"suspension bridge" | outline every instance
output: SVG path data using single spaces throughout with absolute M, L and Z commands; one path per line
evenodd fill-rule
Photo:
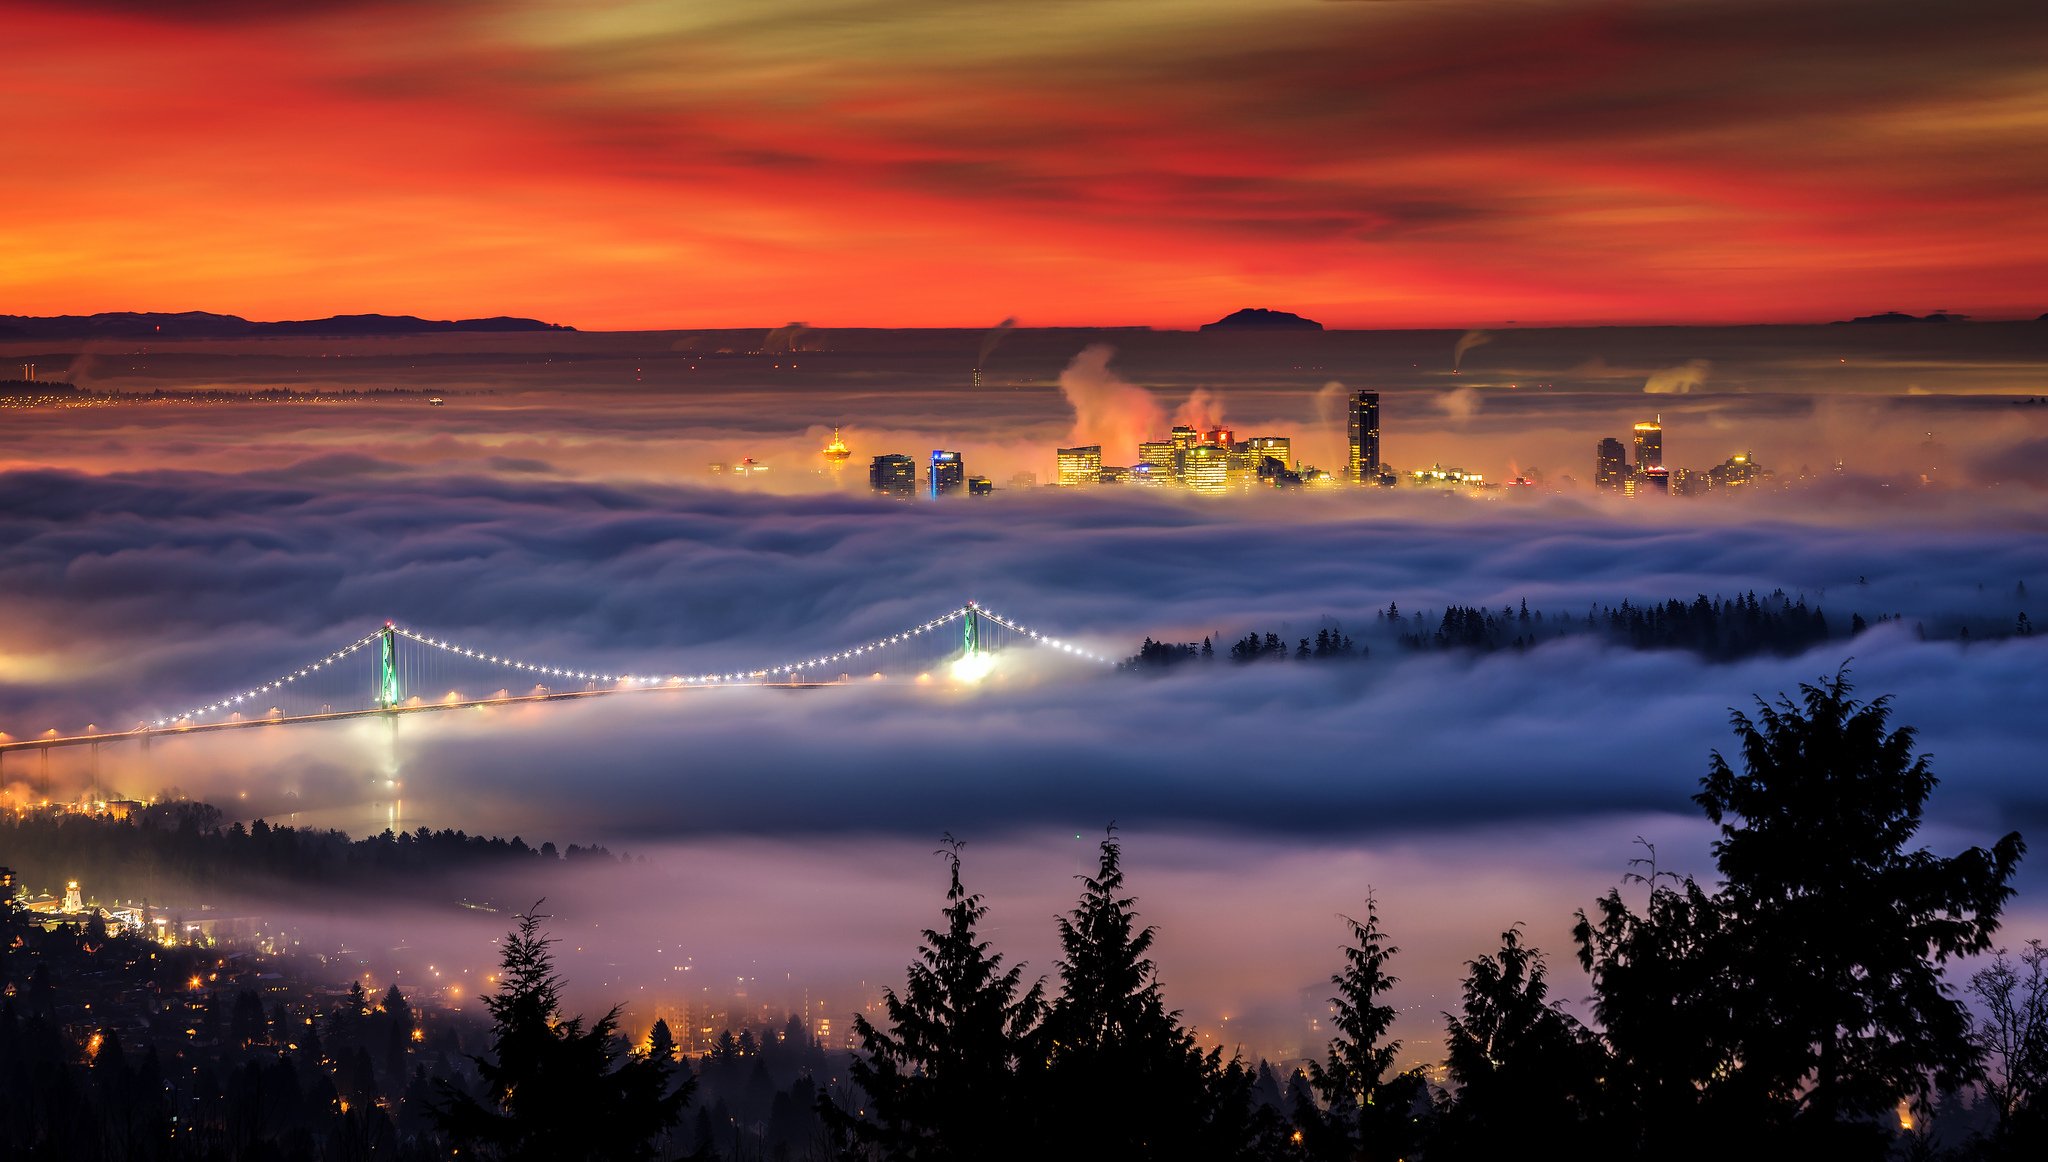
M 544 664 L 458 643 L 391 622 L 319 658 L 262 683 L 208 703 L 139 718 L 127 729 L 102 730 L 97 724 L 69 734 L 55 728 L 25 739 L 0 732 L 0 761 L 11 752 L 54 749 L 136 742 L 146 749 L 153 740 L 166 737 L 450 711 L 458 709 L 598 698 L 626 694 L 742 686 L 811 689 L 894 673 L 913 672 L 927 680 L 939 668 L 952 680 L 976 682 L 990 671 L 996 654 L 1014 646 L 1028 646 L 1100 665 L 1107 660 L 1068 640 L 1025 626 L 971 601 L 941 616 L 850 648 L 749 669 L 691 673 L 615 673 L 601 667 Z

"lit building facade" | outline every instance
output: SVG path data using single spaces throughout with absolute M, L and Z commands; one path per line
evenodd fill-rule
M 992 495 L 994 488 L 992 481 L 988 477 L 976 476 L 967 477 L 966 484 L 968 495 L 977 497 Z
M 1602 490 L 1620 492 L 1625 490 L 1627 471 L 1626 450 L 1620 441 L 1610 437 L 1600 441 L 1596 455 L 1595 485 Z
M 1062 486 L 1074 486 L 1093 485 L 1099 483 L 1102 465 L 1101 447 L 1096 445 L 1056 449 L 1058 482 Z
M 1268 457 L 1278 460 L 1285 468 L 1294 468 L 1291 450 L 1291 438 L 1278 436 L 1250 437 L 1244 443 L 1250 454 L 1253 467 L 1256 472 L 1261 458 Z
M 1361 391 L 1353 394 L 1349 402 L 1349 451 L 1347 478 L 1353 485 L 1361 485 L 1376 482 L 1381 473 L 1380 424 L 1380 393 Z
M 1230 452 L 1225 448 L 1211 444 L 1196 444 L 1186 450 L 1183 466 L 1183 483 L 1191 491 L 1206 494 L 1222 494 L 1230 489 Z
M 962 492 L 965 486 L 964 462 L 961 453 L 954 451 L 934 450 L 931 455 L 928 473 L 929 492 L 933 498 Z
M 1739 488 L 1759 483 L 1771 477 L 1772 473 L 1758 464 L 1750 452 L 1733 456 L 1708 472 L 1710 487 L 1714 489 Z
M 1664 467 L 1663 456 L 1663 430 L 1660 422 L 1654 421 L 1634 424 L 1634 448 L 1635 452 L 1634 471 L 1641 474 L 1650 469 Z
M 900 454 L 886 454 L 872 458 L 870 469 L 870 485 L 873 492 L 889 496 L 910 497 L 915 494 L 917 479 L 917 465 L 912 457 Z
M 1139 460 L 1142 465 L 1149 466 L 1152 472 L 1163 479 L 1177 477 L 1179 473 L 1180 450 L 1172 440 L 1143 442 L 1139 444 Z

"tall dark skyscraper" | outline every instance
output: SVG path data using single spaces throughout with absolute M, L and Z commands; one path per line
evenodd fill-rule
M 1355 485 L 1369 484 L 1377 480 L 1381 471 L 1379 393 L 1362 391 L 1352 394 L 1349 406 L 1349 457 L 1346 476 Z
M 1595 479 L 1596 487 L 1602 490 L 1620 491 L 1624 489 L 1627 472 L 1626 450 L 1621 441 L 1610 437 L 1600 441 L 1597 449 Z
M 964 463 L 961 452 L 934 450 L 931 454 L 929 469 L 929 492 L 934 498 L 962 491 L 965 486 Z
M 876 493 L 894 496 L 909 497 L 914 495 L 916 488 L 916 464 L 913 458 L 900 454 L 888 454 L 874 457 L 871 462 L 870 473 L 871 489 Z

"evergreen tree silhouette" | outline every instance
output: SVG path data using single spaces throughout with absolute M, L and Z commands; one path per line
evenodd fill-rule
M 909 965 L 904 992 L 885 991 L 886 1030 L 857 1015 L 853 1025 L 862 1047 L 848 1071 L 868 1099 L 864 1113 L 849 1113 L 821 1096 L 819 1111 L 856 1156 L 874 1156 L 907 1162 L 969 1162 L 976 1159 L 1032 1159 L 1044 1156 L 1033 1098 L 1045 1054 L 1037 1038 L 1045 1007 L 1043 981 L 1023 987 L 1021 964 L 1007 968 L 976 930 L 988 911 L 981 895 L 968 893 L 961 882 L 961 842 L 949 836 L 939 854 L 947 860 L 950 874 L 944 930 L 925 929 L 918 959 Z
M 484 1001 L 493 1019 L 492 1056 L 473 1058 L 486 1090 L 482 1100 L 442 1079 L 434 1118 L 455 1149 L 469 1156 L 516 1162 L 630 1159 L 652 1158 L 654 1139 L 677 1121 L 690 1092 L 688 1084 L 669 1092 L 670 1062 L 627 1051 L 618 1042 L 617 1006 L 586 1028 L 581 1017 L 564 1017 L 560 1011 L 560 982 L 550 950 L 555 941 L 542 935 L 538 905 L 521 916 L 504 944 L 499 991 Z
M 1405 1158 L 1420 1140 L 1415 1107 L 1427 1091 L 1418 1074 L 1392 1074 L 1400 1043 L 1386 1037 L 1397 1012 L 1384 998 L 1397 979 L 1386 974 L 1386 964 L 1399 950 L 1387 943 L 1378 919 L 1376 900 L 1368 893 L 1364 921 L 1344 916 L 1355 942 L 1345 949 L 1346 968 L 1330 978 L 1339 995 L 1330 998 L 1336 1035 L 1329 1041 L 1323 1062 L 1308 1062 L 1308 1080 L 1320 1103 L 1299 1104 L 1296 1113 L 1307 1151 L 1315 1158 L 1367 1162 Z
M 1214 1079 L 1220 1072 L 1220 1049 L 1205 1057 L 1164 1001 L 1152 961 L 1147 958 L 1156 931 L 1137 926 L 1133 897 L 1125 896 L 1119 842 L 1113 825 L 1100 844 L 1098 868 L 1094 876 L 1080 876 L 1084 889 L 1073 911 L 1059 920 L 1061 989 L 1046 1020 L 1049 1062 L 1046 1104 L 1054 1141 L 1097 1158 L 1180 1160 L 1230 1156 L 1226 1144 L 1235 1135 L 1217 1132 L 1216 1119 L 1231 1103 L 1217 1102 Z
M 1502 933 L 1500 951 L 1468 962 L 1461 1012 L 1447 1015 L 1447 1073 L 1456 1095 L 1443 1106 L 1438 1139 L 1430 1152 L 1432 1158 L 1488 1159 L 1531 1147 L 1602 1155 L 1589 1139 L 1604 1063 L 1600 1047 L 1586 1029 L 1548 1000 L 1547 966 L 1540 951 L 1523 944 L 1517 928 Z

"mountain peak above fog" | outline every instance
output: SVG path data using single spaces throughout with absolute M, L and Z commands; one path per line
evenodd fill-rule
M 430 320 L 408 315 L 361 314 L 332 316 L 318 319 L 259 322 L 233 315 L 199 311 L 180 312 L 104 312 L 88 315 L 32 316 L 0 315 L 0 335 L 63 338 L 193 338 L 398 335 L 462 332 L 574 331 L 573 327 L 526 318 L 502 316 L 453 320 Z
M 1943 311 L 1936 311 L 1921 317 L 1898 311 L 1889 311 L 1883 313 L 1856 317 L 1843 321 L 1838 321 L 1838 325 L 1847 324 L 1899 324 L 1922 323 L 1946 323 L 1967 321 L 1970 316 Z
M 1215 322 L 1202 325 L 1201 331 L 1246 329 L 1263 330 L 1323 330 L 1323 324 L 1292 313 L 1261 308 L 1245 308 L 1236 311 Z

